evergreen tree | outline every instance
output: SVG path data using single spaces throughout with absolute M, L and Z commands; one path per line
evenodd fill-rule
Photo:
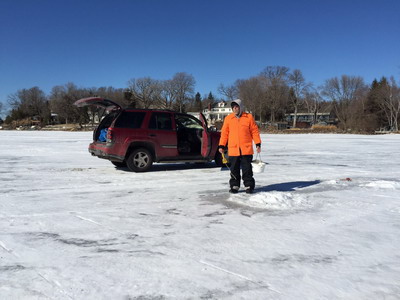
M 201 96 L 199 92 L 197 92 L 195 96 L 195 104 L 194 111 L 202 112 L 202 103 Z

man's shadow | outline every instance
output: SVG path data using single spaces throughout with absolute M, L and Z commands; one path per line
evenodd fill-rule
M 322 181 L 319 180 L 316 180 L 312 181 L 300 181 L 288 182 L 276 184 L 268 185 L 269 186 L 259 187 L 255 188 L 255 192 L 266 192 L 275 191 L 284 192 L 295 191 L 296 189 L 303 188 L 318 184 Z

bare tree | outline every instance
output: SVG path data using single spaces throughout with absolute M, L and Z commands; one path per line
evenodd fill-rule
M 82 110 L 73 105 L 74 102 L 82 98 L 96 95 L 96 92 L 94 90 L 86 89 L 80 89 L 73 83 L 68 83 L 63 86 L 56 86 L 52 88 L 50 95 L 50 106 L 53 112 L 58 114 L 59 120 L 66 123 L 73 123 L 77 122 L 81 123 L 85 122 L 90 119 L 87 113 L 88 109 Z M 94 116 L 94 112 L 90 115 Z
M 237 85 L 235 85 L 225 86 L 221 83 L 218 88 L 218 91 L 219 93 L 227 98 L 227 100 L 233 100 L 238 98 L 239 93 Z
M 352 105 L 359 95 L 361 90 L 364 90 L 364 83 L 361 77 L 342 75 L 341 78 L 337 78 L 337 77 L 326 80 L 322 91 L 323 95 L 327 96 L 333 103 L 333 107 L 336 114 L 339 120 L 341 125 L 344 129 L 348 129 L 354 113 L 352 110 Z
M 308 113 L 312 113 L 313 114 L 313 118 L 312 122 L 313 126 L 317 121 L 318 112 L 320 112 L 322 106 L 322 102 L 323 100 L 321 96 L 319 91 L 317 89 L 310 87 L 304 94 L 304 103 L 307 109 Z
M 161 96 L 161 86 L 160 82 L 149 77 L 142 78 L 134 79 L 129 80 L 128 85 L 129 90 L 132 94 L 134 101 L 138 103 L 140 107 L 147 109 L 153 107 L 157 104 Z
M 385 78 L 382 78 L 380 82 L 379 81 L 379 86 L 376 92 L 377 100 L 379 107 L 381 108 L 385 115 L 389 129 L 389 130 L 394 131 L 398 131 L 399 129 L 398 123 L 399 119 L 400 111 L 400 89 L 392 76 L 389 81 Z
M 113 87 L 109 86 L 108 87 L 104 87 L 94 88 L 90 89 L 92 93 L 96 95 L 97 96 L 104 98 L 109 99 L 121 105 L 122 106 L 128 105 L 125 93 L 124 89 L 119 88 L 117 89 Z
M 161 87 L 160 102 L 159 104 L 161 108 L 169 109 L 173 109 L 174 102 L 176 102 L 176 96 L 174 92 L 174 86 L 172 80 L 165 80 L 161 82 Z
M 286 105 L 288 98 L 288 90 L 287 79 L 289 68 L 282 66 L 267 66 L 260 74 L 265 80 L 266 89 L 265 100 L 268 110 L 269 108 L 270 120 L 271 122 L 275 122 L 278 111 L 285 111 Z
M 268 66 L 259 74 L 262 76 L 270 80 L 271 81 L 283 82 L 287 80 L 287 77 L 290 69 L 284 66 Z
M 288 75 L 288 81 L 291 87 L 292 91 L 290 99 L 294 109 L 294 112 L 293 127 L 296 128 L 297 116 L 299 106 L 304 98 L 305 92 L 306 94 L 308 87 L 309 89 L 310 84 L 306 83 L 306 82 L 302 73 L 299 69 L 294 69 L 293 72 Z
M 29 117 L 39 117 L 41 122 L 49 120 L 50 112 L 48 106 L 47 98 L 42 90 L 38 87 L 32 87 L 34 88 L 18 90 L 15 94 L 9 96 L 8 101 L 9 105 L 15 110 L 19 110 L 24 116 Z
M 255 119 L 258 114 L 260 123 L 262 123 L 263 109 L 264 100 L 265 96 L 265 85 L 262 78 L 259 76 L 255 77 L 252 77 L 246 80 L 238 80 L 236 83 L 238 92 L 241 99 L 242 99 L 245 106 L 247 108 L 255 115 Z
M 184 72 L 180 72 L 175 74 L 171 81 L 171 87 L 173 94 L 173 99 L 175 99 L 175 104 L 177 109 L 182 113 L 185 109 L 185 104 L 194 101 L 193 93 L 194 95 L 195 80 L 193 76 Z
M 390 80 L 390 110 L 392 111 L 390 115 L 392 120 L 391 123 L 392 131 L 399 131 L 399 126 L 398 121 L 399 123 L 400 107 L 400 89 L 398 85 L 396 83 L 393 77 L 391 77 Z

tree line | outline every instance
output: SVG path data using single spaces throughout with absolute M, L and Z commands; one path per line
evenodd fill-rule
M 253 113 L 257 121 L 261 124 L 268 124 L 285 121 L 285 115 L 292 112 L 295 116 L 292 126 L 296 127 L 297 114 L 302 111 L 315 115 L 319 112 L 333 112 L 337 119 L 339 127 L 344 130 L 361 131 L 371 131 L 380 130 L 399 131 L 398 125 L 400 114 L 400 88 L 393 77 L 376 79 L 371 84 L 366 84 L 362 77 L 345 75 L 328 79 L 320 86 L 315 87 L 313 83 L 306 81 L 301 70 L 296 69 L 292 70 L 283 66 L 267 66 L 258 74 L 246 79 L 239 79 L 230 85 L 219 84 L 218 91 L 223 97 L 218 99 L 210 92 L 202 97 L 199 92 L 195 93 L 195 78 L 190 74 L 183 72 L 176 73 L 170 80 L 158 80 L 150 77 L 134 78 L 129 80 L 125 88 L 104 87 L 90 88 L 79 88 L 73 83 L 53 87 L 48 96 L 38 87 L 20 90 L 8 97 L 8 103 L 12 109 L 6 119 L 6 123 L 10 123 L 27 118 L 38 118 L 44 125 L 52 122 L 51 113 L 57 114 L 59 123 L 82 123 L 94 122 L 93 117 L 99 109 L 94 108 L 79 109 L 72 104 L 78 99 L 97 96 L 107 98 L 114 101 L 124 107 L 169 109 L 184 112 L 200 112 L 204 108 L 214 105 L 218 101 L 227 100 L 242 99 L 247 109 Z
M 332 112 L 338 120 L 338 125 L 342 130 L 363 131 L 373 131 L 380 130 L 399 131 L 398 125 L 400 114 L 400 89 L 393 77 L 389 78 L 382 77 L 379 81 L 375 79 L 370 85 L 365 84 L 362 77 L 345 75 L 328 79 L 321 86 L 316 87 L 310 82 L 306 81 L 300 69 L 295 69 L 291 72 L 289 68 L 282 66 L 267 66 L 258 75 L 244 80 L 238 80 L 231 86 L 220 85 L 219 92 L 231 100 L 237 97 L 243 99 L 246 105 L 256 116 L 261 123 L 266 122 L 284 121 L 286 113 L 293 113 L 295 117 L 292 126 L 296 127 L 296 116 L 299 111 L 316 115 L 319 112 Z

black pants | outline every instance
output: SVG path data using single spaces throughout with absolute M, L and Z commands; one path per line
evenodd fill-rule
M 229 159 L 230 164 L 231 176 L 229 183 L 231 188 L 234 186 L 240 187 L 241 176 L 240 175 L 240 169 L 242 169 L 242 175 L 245 188 L 249 187 L 253 189 L 255 188 L 255 181 L 253 177 L 252 165 L 251 164 L 254 155 L 242 155 L 240 156 L 230 156 Z

